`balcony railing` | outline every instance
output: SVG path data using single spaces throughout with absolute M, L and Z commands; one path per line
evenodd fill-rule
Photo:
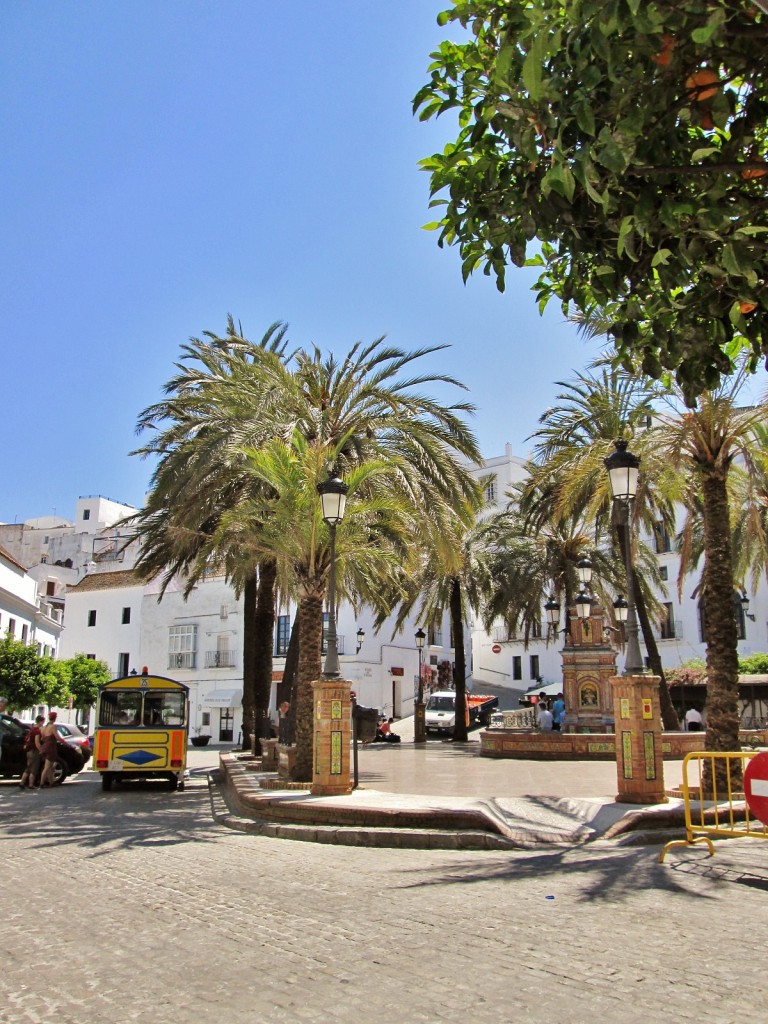
M 196 652 L 184 652 L 182 653 L 169 653 L 168 666 L 169 669 L 194 669 L 196 666 Z
M 235 652 L 230 650 L 205 651 L 205 668 L 230 667 L 235 667 Z

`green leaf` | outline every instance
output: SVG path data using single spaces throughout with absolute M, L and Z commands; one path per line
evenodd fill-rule
M 542 92 L 543 65 L 547 42 L 547 35 L 541 32 L 535 39 L 523 62 L 522 71 L 522 81 L 532 100 L 537 101 L 541 98 Z
M 620 257 L 627 248 L 628 241 L 630 238 L 634 229 L 634 219 L 631 215 L 623 218 L 620 228 L 617 244 L 617 253 Z
M 669 259 L 672 254 L 671 249 L 663 248 L 656 252 L 652 260 L 652 266 L 655 267 L 659 265 L 665 265 L 668 263 Z
M 698 162 L 713 154 L 719 154 L 720 150 L 715 147 L 704 147 L 694 151 L 691 158 L 692 162 Z

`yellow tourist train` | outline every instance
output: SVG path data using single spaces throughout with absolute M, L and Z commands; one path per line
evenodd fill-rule
M 184 788 L 189 726 L 189 687 L 168 678 L 151 675 L 145 667 L 140 675 L 135 674 L 115 679 L 99 688 L 96 711 L 96 727 L 94 741 L 93 766 L 101 775 L 103 791 L 110 791 L 114 782 L 154 779 L 164 779 L 172 790 Z

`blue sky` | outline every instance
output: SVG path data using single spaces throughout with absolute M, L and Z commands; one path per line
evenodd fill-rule
M 553 382 L 583 368 L 593 353 L 553 306 L 540 318 L 531 288 L 533 272 L 511 270 L 504 296 L 482 274 L 463 285 L 458 251 L 438 249 L 435 235 L 420 228 L 434 216 L 428 209 L 428 177 L 416 164 L 455 135 L 455 121 L 420 123 L 411 115 L 411 98 L 426 79 L 429 54 L 446 32 L 435 24 L 442 0 L 340 0 L 270 4 L 263 0 L 14 0 L 0 6 L 0 88 L 3 94 L 0 236 L 3 446 L 0 522 L 54 513 L 70 518 L 78 495 L 96 493 L 135 504 L 142 502 L 152 467 L 127 453 L 138 443 L 133 429 L 140 410 L 158 399 L 183 343 L 207 329 L 223 332 L 229 311 L 255 340 L 276 320 L 289 322 L 291 341 L 343 355 L 354 342 L 384 335 L 406 350 L 442 342 L 452 346 L 423 365 L 460 377 L 479 410 L 472 423 L 485 456 L 500 455 L 507 440 L 524 456 L 526 439 L 557 390 Z

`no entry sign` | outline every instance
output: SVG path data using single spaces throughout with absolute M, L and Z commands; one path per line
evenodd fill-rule
M 768 825 L 768 752 L 761 752 L 751 759 L 745 771 L 744 778 L 744 786 L 746 802 L 752 814 L 765 825 Z
M 502 649 L 500 645 L 496 644 L 494 644 L 491 649 L 492 649 L 492 652 L 497 654 L 501 652 Z

